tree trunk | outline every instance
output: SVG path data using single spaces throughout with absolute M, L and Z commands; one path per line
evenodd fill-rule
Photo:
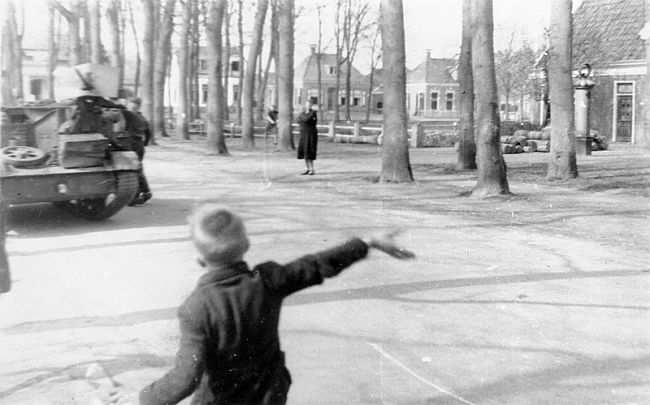
M 547 174 L 548 180 L 559 179 L 565 180 L 578 177 L 574 125 L 574 100 L 571 64 L 572 60 L 572 0 L 553 0 L 551 8 L 551 26 L 549 44 L 548 72 L 551 107 L 551 143 Z
M 223 129 L 223 109 L 224 105 L 223 98 L 222 76 L 223 68 L 222 32 L 224 16 L 226 9 L 226 0 L 210 0 L 209 21 L 206 28 L 208 51 L 207 57 L 208 69 L 207 131 L 207 147 L 210 154 L 228 155 Z
M 457 170 L 472 170 L 476 169 L 476 144 L 474 130 L 474 86 L 472 72 L 472 58 L 471 41 L 472 37 L 471 28 L 471 0 L 463 0 L 462 31 L 462 38 L 458 72 L 459 76 L 459 138 L 458 159 L 456 167 Z
M 200 119 L 199 98 L 198 69 L 199 49 L 200 33 L 198 29 L 198 18 L 200 14 L 198 1 L 196 0 L 193 3 L 192 21 L 190 33 L 190 50 L 191 48 L 190 55 L 189 73 L 190 81 L 190 119 L 195 120 Z
M 81 53 L 82 53 L 80 37 L 80 17 L 79 10 L 80 6 L 78 0 L 72 1 L 71 10 L 69 10 L 62 5 L 59 1 L 52 1 L 50 4 L 57 9 L 57 10 L 66 20 L 68 24 L 68 62 L 69 66 L 75 66 L 81 63 L 82 58 Z
M 294 53 L 294 23 L 293 19 L 294 7 L 294 0 L 279 0 L 278 14 L 279 20 L 279 42 L 278 65 L 278 109 L 279 113 L 277 126 L 279 141 L 278 147 L 283 150 L 295 149 L 292 132 L 293 112 L 293 77 L 294 73 L 293 69 Z
M 189 36 L 191 21 L 191 0 L 181 1 L 182 7 L 182 20 L 179 35 L 179 45 L 177 54 L 179 75 L 178 84 L 178 94 L 177 117 L 176 127 L 177 133 L 183 140 L 189 140 L 188 123 L 189 110 L 188 95 L 189 78 L 188 77 L 188 52 Z
M 53 73 L 56 68 L 58 56 L 58 51 L 56 39 L 55 28 L 56 19 L 55 16 L 55 9 L 49 5 L 48 9 L 49 13 L 48 20 L 48 81 L 48 99 L 55 100 L 54 85 L 54 75 Z
M 473 196 L 480 197 L 510 193 L 506 176 L 506 165 L 501 152 L 500 143 L 500 122 L 499 118 L 493 45 L 493 17 L 492 0 L 481 0 L 472 2 L 471 15 L 473 32 L 471 40 L 472 70 L 476 100 L 477 159 L 477 183 L 472 193 Z
M 141 76 L 142 90 L 141 94 L 142 104 L 141 111 L 143 115 L 149 123 L 153 123 L 154 117 L 154 91 L 153 81 L 155 52 L 154 33 L 156 17 L 154 12 L 155 8 L 154 4 L 154 0 L 141 0 L 143 8 L 143 33 L 142 46 L 143 52 Z M 155 133 L 153 133 L 149 144 L 155 145 Z
M 238 79 L 238 89 L 236 101 L 236 115 L 237 123 L 241 125 L 242 121 L 242 90 L 244 78 L 244 52 L 243 29 L 243 0 L 238 0 L 238 17 L 237 24 L 238 28 L 239 46 L 238 52 L 239 54 Z
M 158 136 L 167 137 L 165 126 L 165 85 L 171 50 L 171 35 L 173 31 L 173 21 L 175 0 L 166 0 L 163 7 L 161 20 L 159 26 L 157 45 L 157 51 L 155 56 L 154 77 L 154 113 L 153 130 Z
M 249 51 L 247 62 L 245 66 L 245 74 L 242 91 L 243 100 L 242 105 L 242 134 L 243 146 L 246 148 L 254 148 L 254 106 L 255 80 L 258 58 L 261 52 L 264 23 L 268 6 L 268 0 L 258 0 L 252 41 Z
M 141 55 L 139 41 L 134 17 L 133 8 L 131 1 L 127 1 L 130 21 L 136 48 L 136 66 L 135 75 L 134 92 L 136 95 L 139 94 L 140 79 L 141 61 Z M 124 56 L 124 52 L 121 54 Z
M 229 98 L 229 87 L 230 65 L 231 48 L 230 33 L 231 14 L 230 9 L 224 11 L 225 27 L 225 52 L 224 59 L 222 63 L 223 65 L 223 105 L 222 114 L 224 120 L 229 120 L 230 116 L 229 107 L 230 107 Z
M 118 81 L 120 89 L 123 85 L 124 77 L 124 69 L 121 49 L 122 49 L 119 17 L 120 9 L 120 0 L 109 0 L 107 3 L 107 8 L 105 13 L 108 23 L 110 31 L 111 41 L 110 61 L 111 65 L 119 70 L 119 76 Z
M 260 84 L 259 93 L 259 100 L 264 100 L 264 105 L 269 105 L 274 103 L 274 100 L 266 100 L 266 90 L 267 90 L 270 67 L 277 54 L 277 35 L 278 37 L 277 5 L 276 1 L 272 1 L 271 8 L 270 43 L 270 47 L 267 61 L 264 70 L 262 83 Z M 260 119 L 263 119 L 264 110 Z
M 324 7 L 317 3 L 318 29 L 318 35 L 316 61 L 317 70 L 318 100 L 318 108 L 319 120 L 324 123 L 324 113 L 323 108 L 325 105 L 323 98 L 322 73 L 322 67 L 321 63 L 322 55 L 322 15 L 321 8 Z
M 262 56 L 262 52 L 260 51 L 258 59 L 258 64 L 256 84 L 255 95 L 255 105 L 254 110 L 255 120 L 260 121 L 264 119 L 264 88 L 265 84 L 264 75 L 265 64 L 264 64 Z M 262 46 L 263 49 L 263 43 Z
M 340 12 L 342 5 L 342 0 L 337 0 L 335 16 L 335 37 L 336 45 L 335 43 L 336 57 L 336 83 L 336 87 L 334 95 L 334 120 L 335 122 L 339 121 L 339 105 L 340 99 L 339 95 L 340 83 L 340 67 L 342 63 L 342 50 L 341 37 L 340 16 Z
M 99 0 L 89 0 L 88 7 L 89 7 L 90 43 L 90 59 L 91 63 L 100 64 L 102 63 L 101 40 L 100 31 L 101 33 L 100 22 L 100 7 Z
M 384 96 L 384 121 L 382 166 L 380 181 L 385 182 L 409 182 L 414 180 L 409 160 L 406 103 L 406 75 L 404 26 L 402 0 L 381 0 L 379 20 L 382 38 L 382 47 L 385 91 Z
M 16 53 L 14 49 L 16 44 L 15 41 L 16 34 L 14 30 L 14 25 L 10 20 L 15 18 L 15 9 L 12 1 L 7 1 L 3 17 L 2 36 L 2 51 L 0 54 L 2 61 L 2 106 L 10 106 L 16 104 L 16 90 L 17 84 L 15 81 L 15 77 L 12 73 L 15 65 L 18 61 L 15 60 Z
M 0 201 L 0 293 L 6 293 L 10 291 L 11 287 L 11 278 L 8 260 L 8 257 L 5 246 L 6 217 L 7 211 L 4 202 Z

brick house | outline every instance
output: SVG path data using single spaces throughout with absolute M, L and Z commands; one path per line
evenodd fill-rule
M 598 130 L 600 134 L 608 137 L 610 141 L 635 144 L 650 144 L 650 134 L 644 134 L 644 114 L 643 107 L 647 82 L 646 42 L 639 36 L 650 16 L 650 10 L 645 0 L 583 0 L 574 14 L 573 64 L 575 69 L 586 63 L 591 65 L 596 84 L 591 93 L 590 128 Z
M 338 92 L 336 86 L 336 54 L 320 54 L 321 81 L 323 94 L 323 100 L 318 100 L 318 70 L 316 49 L 312 45 L 310 54 L 299 64 L 295 67 L 294 76 L 294 104 L 299 105 L 310 99 L 315 104 L 320 104 L 320 108 L 329 111 L 333 110 L 337 101 L 342 109 L 349 101 L 352 111 L 365 111 L 368 91 L 368 79 L 353 66 L 351 72 L 351 90 L 350 101 L 346 100 L 345 81 L 345 65 L 341 66 L 340 85 Z
M 430 52 L 426 53 L 426 59 L 413 69 L 407 72 L 406 88 L 407 94 L 407 111 L 410 118 L 437 119 L 458 119 L 457 105 L 459 86 L 457 74 L 458 60 L 446 58 L 430 58 Z

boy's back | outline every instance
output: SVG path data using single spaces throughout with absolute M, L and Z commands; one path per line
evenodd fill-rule
M 354 238 L 338 247 L 313 255 L 305 256 L 284 266 L 271 262 L 258 265 L 251 271 L 243 261 L 225 268 L 211 269 L 199 281 L 197 287 L 180 307 L 178 312 L 181 330 L 181 341 L 175 368 L 161 379 L 143 390 L 140 398 L 142 404 L 157 404 L 176 403 L 193 392 L 200 384 L 192 403 L 209 404 L 284 404 L 291 380 L 284 361 L 284 354 L 280 349 L 278 329 L 280 310 L 284 298 L 294 292 L 322 282 L 324 278 L 333 276 L 356 261 L 366 256 L 368 247 L 362 240 Z M 207 378 L 200 379 L 203 372 Z

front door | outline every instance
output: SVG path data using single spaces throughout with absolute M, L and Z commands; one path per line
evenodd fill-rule
M 616 126 L 616 142 L 631 142 L 632 138 L 632 128 L 633 106 L 633 99 L 631 95 L 618 95 L 617 100 L 616 115 L 617 119 Z

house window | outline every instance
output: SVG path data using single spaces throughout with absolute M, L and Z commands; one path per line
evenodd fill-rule
M 310 99 L 311 104 L 316 105 L 318 105 L 318 97 L 314 96 L 311 96 Z
M 239 70 L 239 61 L 232 61 L 231 64 L 231 69 L 229 69 L 233 72 L 238 72 Z
M 200 59 L 199 62 L 199 69 L 204 70 L 208 69 L 207 68 L 207 60 L 203 59 Z
M 617 83 L 617 93 L 620 94 L 632 94 L 633 92 L 633 83 L 629 82 L 625 82 L 627 83 Z
M 336 72 L 336 67 L 334 66 L 328 66 L 328 71 L 330 75 L 336 75 L 337 71 Z
M 446 110 L 448 111 L 452 111 L 453 109 L 454 95 L 452 92 L 448 92 L 447 94 L 446 92 Z
M 355 97 L 354 96 L 352 105 L 355 106 L 359 106 L 360 102 L 360 101 L 359 97 Z
M 432 92 L 430 96 L 431 98 L 431 110 L 438 110 L 438 92 Z
M 420 110 L 424 109 L 424 93 L 418 93 L 417 96 L 417 109 Z
M 342 106 L 346 105 L 346 99 L 345 97 L 341 97 L 340 100 L 340 105 Z
M 207 104 L 208 94 L 208 86 L 207 84 L 203 84 L 202 87 L 202 104 Z

